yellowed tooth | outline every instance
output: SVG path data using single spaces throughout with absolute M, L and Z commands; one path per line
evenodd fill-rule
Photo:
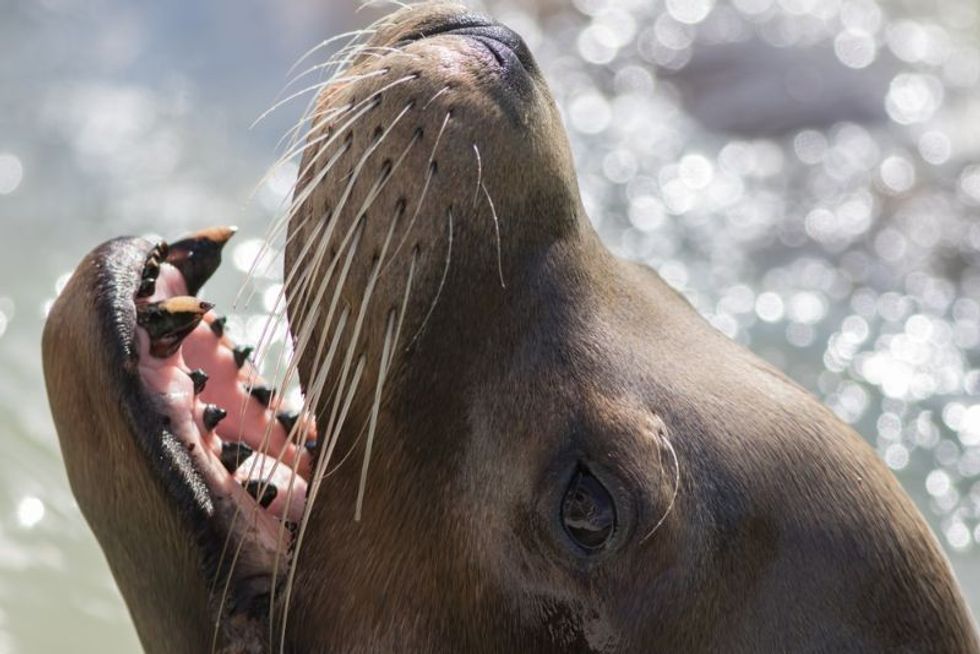
M 206 312 L 213 308 L 212 304 L 190 296 L 177 296 L 153 303 L 137 305 L 137 324 L 145 330 L 150 338 L 150 355 L 159 358 L 165 358 L 174 354 L 179 348 L 182 341 L 200 322 Z
M 237 226 L 216 226 L 199 231 L 170 245 L 165 260 L 178 269 L 182 274 L 189 293 L 195 294 L 218 268 L 221 261 L 221 252 L 225 244 L 237 231 Z

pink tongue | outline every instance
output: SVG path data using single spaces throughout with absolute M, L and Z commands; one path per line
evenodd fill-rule
M 215 490 L 227 489 L 229 484 L 252 484 L 250 493 L 263 502 L 271 515 L 296 522 L 301 519 L 308 484 L 305 479 L 311 472 L 311 457 L 304 447 L 291 443 L 285 428 L 275 417 L 280 399 L 273 395 L 267 408 L 260 398 L 250 394 L 248 389 L 264 384 L 251 362 L 246 360 L 240 368 L 234 354 L 234 344 L 211 326 L 217 316 L 209 312 L 204 319 L 183 341 L 179 350 L 167 359 L 154 358 L 149 352 L 149 338 L 142 328 L 137 330 L 140 353 L 140 372 L 148 388 L 163 397 L 180 438 L 191 440 L 187 444 L 201 465 L 203 473 Z M 181 272 L 165 262 L 161 268 L 154 295 L 146 301 L 153 302 L 187 293 Z M 256 451 L 231 474 L 226 470 L 219 459 L 224 443 L 242 442 Z M 207 404 L 219 407 L 227 412 L 212 432 L 206 429 L 204 415 Z M 196 396 L 188 371 L 204 370 L 208 377 L 203 390 Z M 312 427 L 302 440 L 316 437 Z M 274 488 L 266 489 L 265 482 L 270 482 Z

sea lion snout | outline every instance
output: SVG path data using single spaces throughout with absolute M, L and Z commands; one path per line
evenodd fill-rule
M 527 274 L 535 252 L 542 253 L 558 241 L 581 234 L 586 223 L 568 145 L 555 104 L 523 42 L 511 30 L 453 4 L 417 5 L 394 13 L 368 41 L 349 55 L 352 65 L 322 91 L 313 111 L 296 194 L 289 216 L 289 236 L 286 248 L 286 284 L 291 322 L 301 341 L 326 337 L 348 309 L 346 320 L 356 320 L 362 303 L 365 311 L 358 331 L 370 358 L 382 356 L 386 320 L 395 312 L 408 343 L 415 343 L 423 326 L 446 316 L 433 314 L 437 304 L 468 320 L 499 321 L 507 319 L 494 305 L 505 300 L 500 290 Z M 322 365 L 327 346 L 299 359 L 301 372 L 313 379 Z M 501 65 L 490 50 L 507 59 L 516 58 L 510 65 Z M 476 333 L 465 333 L 459 344 L 480 338 Z M 369 367 L 365 372 L 369 382 L 374 374 Z

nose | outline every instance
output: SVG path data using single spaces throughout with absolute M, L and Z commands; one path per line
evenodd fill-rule
M 509 28 L 484 15 L 466 12 L 441 14 L 417 26 L 413 35 L 404 40 L 409 42 L 442 35 L 451 35 L 467 38 L 478 42 L 490 52 L 502 68 L 506 70 L 519 66 L 530 72 L 535 70 L 535 62 L 521 36 Z

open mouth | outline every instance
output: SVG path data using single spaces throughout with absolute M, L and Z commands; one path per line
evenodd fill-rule
M 193 296 L 219 265 L 221 248 L 234 232 L 231 228 L 211 228 L 170 245 L 159 243 L 147 254 L 132 300 L 136 314 L 134 346 L 139 379 L 155 410 L 162 414 L 166 429 L 187 454 L 206 489 L 214 517 L 227 538 L 219 555 L 218 569 L 230 570 L 234 579 L 249 579 L 250 595 L 268 593 L 268 579 L 282 564 L 304 510 L 317 441 L 312 418 L 288 409 L 281 394 L 268 386 L 251 360 L 252 348 L 234 343 L 227 333 L 225 319 L 218 315 L 211 304 Z
M 157 543 L 153 533 L 132 539 L 191 558 L 193 581 L 202 570 L 202 596 L 217 633 L 232 643 L 266 636 L 269 629 L 280 629 L 283 639 L 293 593 L 312 569 L 304 552 L 323 542 L 326 509 L 311 510 L 325 478 L 331 475 L 331 502 L 353 499 L 355 521 L 365 506 L 386 506 L 366 493 L 374 434 L 399 434 L 389 408 L 392 365 L 403 363 L 430 323 L 452 266 L 462 266 L 452 247 L 498 221 L 488 189 L 496 177 L 483 169 L 477 132 L 469 127 L 469 116 L 492 115 L 503 130 L 527 119 L 530 100 L 513 90 L 533 90 L 533 61 L 517 34 L 483 19 L 447 22 L 440 29 L 398 29 L 374 38 L 387 59 L 358 54 L 339 78 L 323 85 L 301 150 L 302 162 L 286 227 L 284 286 L 291 331 L 284 358 L 290 375 L 301 379 L 310 414 L 289 410 L 284 393 L 263 380 L 249 347 L 236 343 L 213 305 L 195 296 L 220 264 L 222 248 L 235 230 L 218 226 L 167 245 L 136 238 L 115 239 L 99 247 L 81 265 L 45 331 L 53 375 L 73 381 L 79 370 L 89 371 L 97 389 L 61 391 L 60 378 L 51 383 L 69 399 L 55 407 L 62 443 L 78 432 L 111 434 L 96 445 L 131 444 L 115 461 L 116 470 L 133 471 L 132 482 L 90 482 L 89 468 L 110 474 L 99 448 L 79 449 L 76 481 L 97 533 L 114 547 L 122 541 L 116 522 L 102 522 L 112 501 L 137 514 L 148 504 L 129 488 L 149 489 L 160 514 L 177 519 L 160 531 L 191 537 L 192 543 Z M 95 333 L 102 341 L 66 357 L 51 341 L 83 342 Z M 77 428 L 79 403 L 87 406 L 82 413 L 108 416 Z M 339 463 L 325 470 L 339 441 L 350 447 Z M 448 161 L 461 177 L 437 176 L 438 164 Z M 139 604 L 144 587 L 128 585 L 127 602 Z M 363 447 L 360 470 L 341 464 Z M 414 42 L 439 34 L 461 37 L 434 44 Z M 404 54 L 391 47 L 406 32 L 421 34 L 405 41 Z M 494 269 L 503 278 L 499 227 Z M 458 183 L 469 166 L 476 186 Z M 488 220 L 466 220 L 469 205 Z M 123 556 L 132 557 L 127 540 L 118 546 Z M 113 409 L 99 412 L 99 401 Z

